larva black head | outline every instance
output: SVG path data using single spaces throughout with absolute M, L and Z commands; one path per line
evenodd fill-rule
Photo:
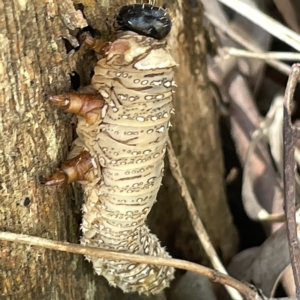
M 123 6 L 120 10 L 116 17 L 116 20 L 119 26 L 124 30 L 130 30 L 142 35 L 146 35 L 159 40 L 164 38 L 167 36 L 171 29 L 172 24 L 170 16 L 163 8 L 158 7 L 148 4 L 135 4 L 131 5 Z

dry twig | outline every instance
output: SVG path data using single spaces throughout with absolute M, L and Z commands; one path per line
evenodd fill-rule
M 187 207 L 192 224 L 201 243 L 206 253 L 210 260 L 213 267 L 220 272 L 227 274 L 227 272 L 219 258 L 216 252 L 211 243 L 208 235 L 201 220 L 198 215 L 196 208 L 193 202 L 185 181 L 182 175 L 181 170 L 172 145 L 170 138 L 168 136 L 167 144 L 169 161 L 172 174 L 175 179 L 180 187 L 182 196 L 184 200 Z M 226 287 L 229 294 L 231 295 L 232 299 L 242 299 L 241 295 L 231 288 L 230 287 Z
M 283 135 L 284 147 L 284 159 L 283 163 L 284 171 L 284 192 L 285 212 L 286 216 L 289 245 L 290 254 L 296 289 L 296 296 L 297 300 L 300 300 L 300 253 L 297 235 L 297 226 L 295 214 L 295 175 L 296 163 L 294 158 L 295 146 L 296 141 L 300 134 L 300 130 L 291 124 L 291 107 L 296 86 L 300 73 L 300 64 L 293 64 L 286 89 L 284 101 Z
M 254 52 L 261 52 L 263 51 L 252 42 L 245 39 L 227 25 L 222 23 L 219 19 L 212 15 L 207 13 L 205 13 L 206 17 L 208 18 L 210 22 L 220 30 L 225 33 L 236 42 L 238 43 L 247 49 Z M 277 70 L 286 75 L 290 75 L 290 68 L 291 67 L 286 64 L 279 61 L 273 60 L 266 60 L 265 62 Z
M 284 26 L 274 19 L 267 15 L 262 12 L 258 9 L 252 5 L 249 5 L 246 1 L 234 0 L 217 0 L 224 4 L 245 17 L 271 34 L 300 52 L 300 35 L 285 26 Z
M 300 53 L 294 52 L 252 52 L 240 49 L 228 47 L 224 47 L 223 50 L 226 52 L 224 53 L 233 56 L 247 58 L 252 58 L 264 60 L 283 60 L 296 61 L 300 61 Z
M 59 251 L 98 257 L 115 260 L 124 260 L 128 261 L 148 264 L 169 266 L 197 273 L 205 276 L 215 282 L 227 285 L 239 291 L 248 300 L 260 300 L 260 298 L 255 291 L 243 283 L 227 275 L 200 265 L 187 261 L 176 259 L 149 256 L 124 253 L 113 251 L 109 251 L 98 248 L 82 246 L 77 244 L 73 244 L 65 242 L 54 241 L 42 238 L 20 234 L 16 234 L 8 232 L 0 232 L 0 240 L 22 243 L 40 247 Z

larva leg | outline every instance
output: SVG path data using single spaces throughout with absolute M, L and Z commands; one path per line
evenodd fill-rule
M 82 39 L 85 45 L 92 50 L 93 50 L 100 55 L 104 56 L 108 50 L 111 43 L 100 39 L 96 39 L 91 36 L 87 35 L 89 36 L 84 36 Z
M 92 180 L 93 175 L 90 171 L 93 167 L 93 158 L 88 151 L 82 151 L 79 155 L 69 160 L 62 162 L 60 169 L 49 178 L 45 181 L 45 185 L 50 186 L 58 186 L 64 183 L 70 183 L 75 181 Z
M 99 93 L 91 94 L 67 93 L 63 94 L 50 96 L 49 100 L 54 104 L 67 112 L 73 113 L 79 116 L 84 118 L 89 125 L 93 124 L 97 122 L 101 116 L 101 110 L 105 104 L 105 100 L 103 98 Z

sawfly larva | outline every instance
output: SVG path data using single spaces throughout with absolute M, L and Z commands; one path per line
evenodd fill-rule
M 136 4 L 122 7 L 116 17 L 118 28 L 116 40 L 110 43 L 100 42 L 90 37 L 86 38 L 85 44 L 99 53 L 105 54 L 95 67 L 92 82 L 95 93 L 69 93 L 50 97 L 51 101 L 59 107 L 78 116 L 77 132 L 78 136 L 68 160 L 63 163 L 60 170 L 46 181 L 46 185 L 58 185 L 65 182 L 81 181 L 85 194 L 85 203 L 83 207 L 82 236 L 81 243 L 85 245 L 130 253 L 169 257 L 155 235 L 151 234 L 144 222 L 156 198 L 162 180 L 167 137 L 170 124 L 170 116 L 173 111 L 171 102 L 175 83 L 173 79 L 173 68 L 176 64 L 169 52 L 166 37 L 171 29 L 171 20 L 169 15 L 164 9 L 148 4 Z M 174 269 L 170 267 L 150 265 L 125 261 L 89 257 L 97 274 L 105 276 L 111 285 L 120 287 L 124 292 L 156 293 L 168 286 L 173 277 Z

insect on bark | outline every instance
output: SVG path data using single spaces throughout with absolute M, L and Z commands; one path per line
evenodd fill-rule
M 173 79 L 173 68 L 176 64 L 169 52 L 166 37 L 171 29 L 170 15 L 164 9 L 148 4 L 136 4 L 122 7 L 116 17 L 118 28 L 115 40 L 109 44 L 87 37 L 84 43 L 105 56 L 96 65 L 92 82 L 95 92 L 91 94 L 79 93 L 68 93 L 50 97 L 51 101 L 59 107 L 78 116 L 77 132 L 78 136 L 68 160 L 62 163 L 61 169 L 46 181 L 46 185 L 58 185 L 66 182 L 81 181 L 85 194 L 85 203 L 83 207 L 82 236 L 81 243 L 85 245 L 130 253 L 169 257 L 155 235 L 151 234 L 144 222 L 156 198 L 162 179 L 167 136 L 170 123 L 170 115 L 173 111 L 171 101 L 175 83 Z M 156 293 L 168 286 L 173 277 L 174 269 L 170 267 L 149 265 L 124 261 L 116 261 L 92 257 L 87 257 L 93 264 L 96 273 L 105 276 L 111 285 L 120 287 L 124 292 Z

